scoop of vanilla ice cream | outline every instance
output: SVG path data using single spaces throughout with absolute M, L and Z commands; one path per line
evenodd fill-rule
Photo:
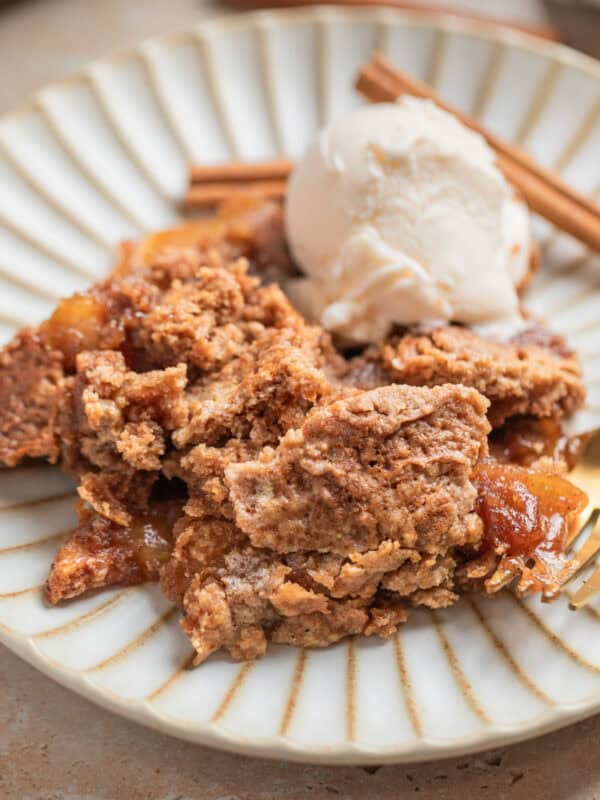
M 295 169 L 289 181 L 286 203 L 286 227 L 291 249 L 306 276 L 289 283 L 287 290 L 300 309 L 325 327 L 355 341 L 374 341 L 387 333 L 392 325 L 423 322 L 454 321 L 486 329 L 512 332 L 522 326 L 515 286 L 526 271 L 530 246 L 529 213 L 496 166 L 494 154 L 483 138 L 429 101 L 404 96 L 398 103 L 368 105 L 343 117 L 324 129 Z

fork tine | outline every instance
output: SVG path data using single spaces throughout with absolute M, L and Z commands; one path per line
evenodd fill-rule
M 573 550 L 578 541 L 586 530 L 594 527 L 600 516 L 600 508 L 594 508 L 591 512 L 585 523 L 568 537 L 566 551 L 569 552 Z
M 600 525 L 598 525 L 598 520 L 600 516 L 600 509 L 596 508 L 592 512 L 587 521 L 573 538 L 569 544 L 569 551 L 573 548 L 582 534 L 587 530 L 592 529 L 589 536 L 582 546 L 572 557 L 564 578 L 561 582 L 561 589 L 569 583 L 585 569 L 600 552 Z
M 600 564 L 588 579 L 569 599 L 569 604 L 572 609 L 576 610 L 584 606 L 595 596 L 600 592 Z

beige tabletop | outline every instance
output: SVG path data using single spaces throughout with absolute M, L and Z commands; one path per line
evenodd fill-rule
M 426 800 L 473 800 L 481 798 L 516 800 L 592 800 L 600 798 L 600 717 L 525 744 L 471 757 L 422 765 L 373 768 L 342 768 L 293 765 L 245 758 L 182 743 L 111 715 L 56 685 L 0 646 L 0 800 L 250 800 L 349 799 L 380 800 L 420 797 Z M 0 113 L 15 104 L 40 85 L 74 71 L 90 59 L 155 33 L 184 28 L 190 22 L 225 13 L 218 3 L 203 0 L 0 0 Z M 560 26 L 573 44 L 600 57 L 600 14 L 571 3 L 547 5 L 541 0 L 445 0 L 445 4 L 531 22 L 549 21 Z

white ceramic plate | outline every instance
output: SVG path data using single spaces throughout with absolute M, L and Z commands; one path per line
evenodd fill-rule
M 38 321 L 51 310 L 56 299 L 107 273 L 118 241 L 175 221 L 175 204 L 185 188 L 188 160 L 265 159 L 281 152 L 297 157 L 324 120 L 361 102 L 351 88 L 356 70 L 376 47 L 409 72 L 436 85 L 447 100 L 479 116 L 494 132 L 525 145 L 543 164 L 557 167 L 577 188 L 594 194 L 600 187 L 600 65 L 565 48 L 440 17 L 430 21 L 389 10 L 311 9 L 243 16 L 210 23 L 182 35 L 148 41 L 132 52 L 94 63 L 81 75 L 38 92 L 32 103 L 0 120 L 0 335 L 6 340 L 19 324 Z M 42 671 L 93 700 L 135 720 L 187 739 L 239 751 L 298 760 L 356 763 L 428 759 L 506 743 L 555 728 L 600 710 L 600 604 L 573 615 L 564 601 L 545 607 L 536 600 L 520 603 L 508 594 L 494 601 L 474 600 L 437 614 L 415 612 L 396 638 L 384 643 L 363 639 L 307 653 L 288 647 L 274 647 L 257 663 L 240 665 L 218 655 L 193 672 L 185 669 L 192 649 L 178 627 L 177 614 L 154 586 L 108 590 L 53 609 L 43 604 L 42 585 L 55 550 L 74 520 L 72 485 L 55 470 L 33 467 L 0 474 L 0 640 Z M 537 231 L 544 248 L 544 267 L 528 304 L 568 336 L 584 357 L 590 404 L 577 423 L 583 429 L 597 427 L 600 419 L 600 259 L 538 220 Z M 592 469 L 581 471 L 581 479 L 600 503 L 600 481 Z

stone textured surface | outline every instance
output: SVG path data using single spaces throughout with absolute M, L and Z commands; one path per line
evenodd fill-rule
M 0 646 L 0 799 L 25 800 L 294 800 L 336 798 L 374 800 L 420 797 L 430 800 L 475 800 L 490 798 L 512 800 L 594 800 L 600 797 L 600 763 L 593 756 L 600 746 L 600 717 L 521 745 L 471 757 L 422 765 L 373 768 L 342 768 L 295 765 L 249 759 L 179 742 L 121 719 L 61 688 Z M 154 33 L 184 28 L 189 23 L 223 13 L 223 7 L 205 0 L 14 0 L 0 4 L 0 73 L 0 112 L 10 109 L 39 85 L 71 73 L 93 58 Z M 599 17 L 591 11 L 571 11 L 567 6 L 544 5 L 541 0 L 486 0 L 485 11 L 533 22 L 548 18 L 566 30 L 571 41 L 600 55 Z M 456 0 L 454 5 L 483 11 L 481 0 Z

